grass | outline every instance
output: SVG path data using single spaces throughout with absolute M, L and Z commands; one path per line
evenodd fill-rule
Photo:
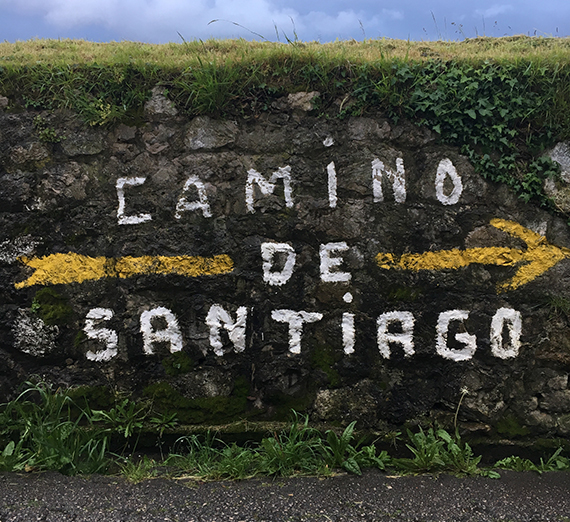
M 536 464 L 529 460 L 514 456 L 499 461 L 491 468 L 479 467 L 481 456 L 475 456 L 469 444 L 462 440 L 457 429 L 453 435 L 442 429 L 408 431 L 409 458 L 392 458 L 386 450 L 379 451 L 375 444 L 355 440 L 355 421 L 343 429 L 323 432 L 309 425 L 308 416 L 294 413 L 290 426 L 266 435 L 260 442 L 240 445 L 225 441 L 216 434 L 181 436 L 167 454 L 163 454 L 162 440 L 165 430 L 172 428 L 175 419 L 153 416 L 152 404 L 138 404 L 121 397 L 109 411 L 93 410 L 86 403 L 80 408 L 64 390 L 54 390 L 44 383 L 28 383 L 28 387 L 14 400 L 0 406 L 0 471 L 27 472 L 53 470 L 70 475 L 111 472 L 122 474 L 130 481 L 137 482 L 159 476 L 199 478 L 203 480 L 244 479 L 259 476 L 286 477 L 304 475 L 328 476 L 341 470 L 360 475 L 364 469 L 374 468 L 399 473 L 451 473 L 457 475 L 480 475 L 498 479 L 497 469 L 543 472 L 570 469 L 570 459 L 562 455 L 559 448 L 551 457 Z M 152 458 L 137 451 L 137 444 L 143 432 L 147 434 L 154 431 L 157 437 L 161 458 Z
M 0 455 L 0 470 L 11 471 L 28 471 L 55 470 L 67 474 L 103 472 L 108 464 L 107 456 L 108 438 L 103 435 L 103 431 L 94 425 L 92 417 L 84 410 L 75 409 L 71 399 L 66 393 L 55 392 L 47 385 L 41 383 L 29 385 L 15 400 L 3 405 L 0 415 L 0 436 L 8 440 Z
M 96 43 L 82 40 L 61 39 L 57 40 L 37 39 L 12 43 L 0 42 L 0 64 L 8 66 L 28 66 L 40 64 L 81 66 L 86 64 L 113 65 L 128 63 L 136 66 L 147 65 L 157 65 L 167 70 L 199 66 L 207 62 L 214 62 L 220 65 L 240 63 L 245 64 L 258 63 L 268 65 L 272 63 L 298 60 L 328 62 L 335 65 L 346 63 L 358 65 L 381 60 L 404 60 L 424 62 L 435 59 L 466 61 L 473 64 L 491 60 L 498 62 L 516 62 L 522 59 L 544 63 L 554 63 L 567 60 L 570 54 L 570 38 L 531 37 L 520 35 L 497 38 L 481 37 L 455 41 L 412 41 L 388 39 L 368 39 L 361 42 L 350 40 L 330 43 L 306 42 L 277 43 L 265 41 L 229 40 L 199 40 L 165 44 L 151 44 L 135 42 Z

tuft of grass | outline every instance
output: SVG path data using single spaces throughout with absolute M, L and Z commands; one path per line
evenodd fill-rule
M 145 455 L 139 461 L 132 458 L 119 459 L 119 466 L 120 474 L 124 476 L 128 481 L 134 484 L 153 478 L 157 476 L 157 463 L 152 459 Z
M 176 442 L 173 453 L 169 455 L 166 461 L 167 464 L 174 466 L 190 476 L 207 477 L 212 473 L 219 454 L 218 449 L 214 446 L 222 442 L 209 432 L 202 439 L 197 435 L 193 435 L 182 437 Z
M 28 387 L 14 400 L 2 406 L 0 417 L 0 436 L 9 439 L 0 456 L 0 470 L 9 471 L 26 471 L 55 470 L 67 474 L 104 472 L 108 464 L 106 454 L 108 447 L 108 439 L 103 432 L 94 426 L 88 412 L 76 408 L 69 396 L 59 390 L 54 391 L 44 383 L 27 383 Z
M 382 451 L 378 454 L 374 444 L 362 446 L 362 441 L 353 444 L 353 438 L 356 422 L 352 421 L 344 430 L 340 436 L 333 430 L 329 430 L 325 433 L 326 439 L 326 444 L 323 448 L 326 457 L 327 463 L 331 468 L 337 467 L 358 475 L 362 474 L 362 469 L 374 467 L 383 470 L 388 466 L 391 460 L 386 451 Z
M 228 444 L 210 433 L 204 439 L 194 435 L 179 439 L 175 453 L 171 454 L 167 460 L 167 464 L 172 465 L 187 474 L 204 479 L 242 479 L 260 475 L 286 477 L 304 475 L 329 475 L 336 469 L 340 468 L 352 473 L 361 474 L 361 469 L 375 467 L 384 470 L 391 460 L 385 451 L 378 452 L 373 444 L 361 447 L 353 442 L 354 422 L 347 426 L 340 436 L 330 429 L 323 435 L 320 431 L 309 426 L 308 417 L 293 412 L 293 419 L 290 427 L 262 439 L 259 445 L 242 447 L 235 444 Z
M 288 430 L 284 430 L 280 433 L 275 433 L 270 437 L 264 438 L 261 443 L 260 452 L 266 474 L 282 476 L 319 474 L 327 471 L 327 463 L 323 460 L 324 447 L 321 432 L 309 426 L 308 416 L 301 416 L 294 412 L 293 422 Z
M 550 317 L 561 316 L 570 317 L 570 300 L 566 297 L 554 295 L 548 295 L 545 300 L 545 305 L 550 311 Z

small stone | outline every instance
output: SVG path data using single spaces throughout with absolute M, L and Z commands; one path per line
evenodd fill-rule
M 561 173 L 561 180 L 556 180 L 549 178 L 544 181 L 543 187 L 546 195 L 554 200 L 555 205 L 561 210 L 565 212 L 570 211 L 570 142 L 560 142 L 547 154 L 552 160 L 560 165 Z
M 103 151 L 105 147 L 103 136 L 97 132 L 79 132 L 69 133 L 61 143 L 62 149 L 65 154 L 70 157 L 96 155 Z
M 570 142 L 560 142 L 547 154 L 551 159 L 559 164 L 561 169 L 561 177 L 566 183 L 570 183 Z
M 558 420 L 558 429 L 560 434 L 563 435 L 569 435 L 570 433 L 570 415 L 562 415 Z
M 210 149 L 216 149 L 235 142 L 238 131 L 238 127 L 234 122 L 213 120 L 207 117 L 196 117 L 190 124 L 187 130 L 185 141 L 185 145 L 191 150 Z
M 25 256 L 29 256 L 34 253 L 35 249 L 38 245 L 38 242 L 28 235 L 19 237 L 12 240 L 7 240 L 0 243 L 0 262 L 8 264 L 11 264 L 17 261 L 19 257 Z
M 545 194 L 549 197 L 553 199 L 555 205 L 561 210 L 565 212 L 570 211 L 570 188 L 564 183 L 549 178 L 544 181 L 543 187 Z
M 150 144 L 146 143 L 145 145 L 146 149 L 149 153 L 154 155 L 159 153 L 165 150 L 169 147 L 169 143 L 158 143 Z
M 42 319 L 32 312 L 24 309 L 19 309 L 17 318 L 13 326 L 14 346 L 19 350 L 35 357 L 42 357 L 57 352 L 56 341 L 59 331 L 59 327 L 45 324 Z
M 4 109 L 8 107 L 9 102 L 8 98 L 3 96 L 0 96 L 0 109 Z
M 22 146 L 18 145 L 13 148 L 10 155 L 11 159 L 15 164 L 22 165 L 28 163 L 36 163 L 41 162 L 49 157 L 49 153 L 43 145 L 37 142 L 31 144 L 26 148 Z
M 373 119 L 361 117 L 363 118 L 354 118 L 350 120 L 348 127 L 349 136 L 352 140 L 361 141 L 368 139 L 376 140 L 379 139 L 385 139 L 389 137 L 391 130 L 390 125 L 385 121 L 379 122 Z
M 145 115 L 152 120 L 160 120 L 166 118 L 174 117 L 179 113 L 172 101 L 168 100 L 164 94 L 164 89 L 160 87 L 155 87 L 152 91 L 152 98 L 146 102 L 144 107 Z
M 554 377 L 548 381 L 548 386 L 553 390 L 563 390 L 567 388 L 568 384 L 568 374 L 563 374 L 565 375 L 561 375 Z
M 111 145 L 111 153 L 122 159 L 124 161 L 130 161 L 134 159 L 140 151 L 138 149 L 134 144 L 117 142 Z
M 115 132 L 116 139 L 120 142 L 128 142 L 133 140 L 136 136 L 136 127 L 133 127 L 122 124 L 120 124 L 117 128 Z
M 353 420 L 357 420 L 360 426 L 372 426 L 377 421 L 376 414 L 376 408 L 375 387 L 372 381 L 368 379 L 364 379 L 353 386 L 337 389 L 324 389 L 318 391 L 313 407 L 315 416 L 321 420 L 328 421 L 332 420 L 339 421 L 346 425 Z
M 540 427 L 544 429 L 552 429 L 556 424 L 555 418 L 551 415 L 536 410 L 529 413 L 524 420 L 527 425 L 532 426 L 536 426 Z
M 540 401 L 540 405 L 541 409 L 553 412 L 561 413 L 565 413 L 570 411 L 570 390 L 561 390 L 546 394 L 545 394 Z
M 314 102 L 315 98 L 319 97 L 320 93 L 317 91 L 313 91 L 311 92 L 301 92 L 290 94 L 288 95 L 287 100 L 289 104 L 292 109 L 298 109 L 302 111 L 306 112 L 310 111 L 314 109 Z

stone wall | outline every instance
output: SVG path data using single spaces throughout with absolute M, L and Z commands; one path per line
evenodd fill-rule
M 568 338 L 570 233 L 565 221 L 519 200 L 504 186 L 487 183 L 455 149 L 438 143 L 435 135 L 406 121 L 392 124 L 381 115 L 341 120 L 318 118 L 311 113 L 311 93 L 287 97 L 258 119 L 225 122 L 200 116 L 188 121 L 157 89 L 145 108 L 145 122 L 138 126 L 86 127 L 72 112 L 0 112 L 1 292 L 0 391 L 3 401 L 11 398 L 22 383 L 34 377 L 87 394 L 127 392 L 177 414 L 184 423 L 217 423 L 239 418 L 267 420 L 286 417 L 291 409 L 310 412 L 312 419 L 345 424 L 356 419 L 362 428 L 385 429 L 427 417 L 449 423 L 462 396 L 460 415 L 464 428 L 501 435 L 570 434 L 570 342 Z M 559 181 L 550 191 L 565 191 Z

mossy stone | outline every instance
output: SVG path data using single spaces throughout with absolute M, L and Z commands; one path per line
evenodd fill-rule
M 32 311 L 38 314 L 45 324 L 52 325 L 62 325 L 68 323 L 72 315 L 73 311 L 66 298 L 51 288 L 43 288 L 36 293 L 32 302 Z
M 341 356 L 329 345 L 316 345 L 310 355 L 310 363 L 313 368 L 317 368 L 323 371 L 328 377 L 330 387 L 338 387 L 341 383 L 341 379 L 339 373 L 333 368 L 334 364 L 340 360 Z
M 194 363 L 188 355 L 181 351 L 172 354 L 162 360 L 162 365 L 167 375 L 174 376 L 180 375 L 188 372 L 192 370 Z
M 522 425 L 520 421 L 513 415 L 508 415 L 497 422 L 496 426 L 495 426 L 497 433 L 508 438 L 524 437 L 530 434 L 530 430 L 526 426 Z
M 164 414 L 176 413 L 177 417 L 182 424 L 198 424 L 207 423 L 216 424 L 229 422 L 243 418 L 246 413 L 247 405 L 247 392 L 250 385 L 244 386 L 244 378 L 237 377 L 231 396 L 202 397 L 193 399 L 185 397 L 168 382 L 160 382 L 150 385 L 144 389 L 143 394 L 152 399 L 155 409 Z
M 391 301 L 408 302 L 414 302 L 421 298 L 422 294 L 422 290 L 418 288 L 409 287 L 393 286 L 388 289 L 387 299 Z
M 115 404 L 115 396 L 112 390 L 105 386 L 80 386 L 80 387 L 68 389 L 66 393 L 79 408 L 85 410 L 110 410 Z
M 270 420 L 287 422 L 291 420 L 291 415 L 292 411 L 299 413 L 303 413 L 307 411 L 313 403 L 315 398 L 315 392 L 305 393 L 303 396 L 292 396 L 281 393 L 277 393 L 273 394 L 266 399 L 268 404 L 270 404 L 273 408 L 274 413 L 270 416 Z
M 84 342 L 88 339 L 88 338 L 84 331 L 80 330 L 81 331 L 78 331 L 74 339 L 73 344 L 75 348 L 77 348 Z

